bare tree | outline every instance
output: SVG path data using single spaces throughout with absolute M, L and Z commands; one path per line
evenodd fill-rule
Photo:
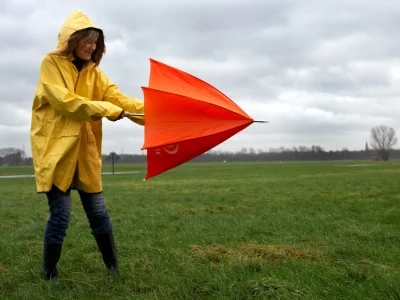
M 380 125 L 375 127 L 371 129 L 370 134 L 371 139 L 370 141 L 370 145 L 373 149 L 377 151 L 378 154 L 382 160 L 389 160 L 389 150 L 397 143 L 397 139 L 395 130 L 384 125 Z

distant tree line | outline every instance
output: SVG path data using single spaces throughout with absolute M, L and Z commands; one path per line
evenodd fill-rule
M 28 165 L 32 165 L 32 158 L 30 157 L 26 157 L 25 152 L 24 150 L 16 148 L 10 148 L 1 148 L 0 151 L 0 166 L 9 166 Z
M 351 151 L 345 148 L 335 151 L 325 151 L 321 146 L 313 146 L 309 147 L 303 146 L 288 148 L 281 147 L 279 148 L 272 148 L 267 151 L 261 150 L 256 150 L 252 148 L 243 148 L 237 152 L 233 152 L 217 150 L 213 150 L 203 154 L 191 160 L 192 162 L 196 162 L 247 161 L 281 161 L 294 160 L 298 161 L 307 160 L 380 160 L 379 152 L 368 148 L 364 150 Z M 146 154 L 117 154 L 115 161 L 117 163 L 146 163 Z M 389 152 L 392 159 L 400 159 L 400 149 L 393 149 Z M 111 154 L 107 155 L 103 155 L 103 163 L 111 163 Z
M 217 150 L 211 150 L 193 159 L 192 162 L 209 162 L 232 161 L 284 161 L 293 160 L 297 161 L 308 160 L 385 160 L 389 160 L 389 158 L 400 159 L 400 149 L 393 149 L 393 146 L 397 143 L 397 139 L 395 130 L 386 126 L 381 125 L 372 128 L 370 132 L 370 148 L 367 141 L 364 150 L 349 151 L 346 147 L 341 150 L 331 151 L 325 151 L 321 146 L 315 145 L 310 147 L 302 146 L 287 148 L 282 147 L 278 148 L 271 148 L 267 151 L 260 149 L 249 148 L 243 147 L 239 152 L 233 152 Z M 25 155 L 25 151 L 17 148 L 2 148 L 0 151 L 0 166 L 17 165 L 32 165 L 32 158 Z M 101 156 L 104 163 L 146 163 L 146 154 L 118 154 L 111 152 L 110 154 Z
M 315 145 L 310 147 L 302 146 L 287 148 L 282 147 L 278 148 L 272 148 L 267 151 L 263 150 L 243 147 L 240 151 L 234 152 L 218 150 L 211 150 L 191 160 L 193 162 L 221 162 L 225 161 L 229 162 L 238 161 L 283 161 L 330 160 L 378 160 L 382 159 L 378 150 L 369 149 L 368 144 L 366 144 L 366 149 L 363 150 L 351 151 L 345 148 L 341 150 L 331 151 L 325 151 L 322 147 Z M 32 165 L 32 158 L 25 156 L 24 150 L 13 148 L 4 148 L 0 150 L 0 166 Z M 112 158 L 116 164 L 126 163 L 146 163 L 146 154 L 112 154 L 102 155 L 103 163 L 112 163 Z M 400 159 L 400 149 L 391 149 L 388 153 L 391 159 Z
M 379 153 L 374 150 L 363 150 L 351 151 L 345 148 L 335 151 L 326 151 L 319 146 L 313 146 L 309 148 L 304 146 L 294 147 L 290 149 L 282 147 L 278 149 L 271 149 L 267 152 L 244 148 L 239 152 L 234 153 L 222 151 L 210 151 L 192 160 L 195 161 L 204 162 L 209 161 L 289 161 L 291 160 L 296 161 L 319 160 L 380 160 Z M 390 157 L 396 159 L 400 159 L 400 149 L 390 150 Z

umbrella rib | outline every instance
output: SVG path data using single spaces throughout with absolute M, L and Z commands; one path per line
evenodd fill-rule
M 163 147 L 172 144 L 188 141 L 193 140 L 204 138 L 205 136 L 197 136 L 199 137 L 191 138 L 182 139 L 175 141 L 171 141 L 157 145 L 157 147 Z M 220 133 L 216 133 L 207 135 L 206 136 L 213 136 L 218 134 Z M 233 129 L 242 126 L 243 124 L 236 126 L 230 129 Z M 144 148 L 146 149 L 151 148 L 155 148 L 153 145 L 152 147 Z
M 147 87 L 143 87 L 143 88 L 152 90 L 157 91 L 163 93 L 168 93 L 168 94 L 177 96 L 182 97 L 186 99 L 195 100 L 195 101 L 204 102 L 209 104 L 220 108 L 233 113 L 244 116 L 243 115 L 234 111 L 230 110 L 230 109 L 220 105 L 216 104 L 212 102 L 203 101 L 203 100 L 191 97 L 173 92 L 165 91 L 158 89 Z M 227 98 L 230 102 L 232 104 L 236 106 L 236 108 L 240 110 L 247 116 L 247 114 L 234 102 L 231 99 L 227 97 Z M 249 119 L 251 119 L 250 116 Z
M 150 59 L 151 63 L 155 63 L 156 65 L 160 66 L 164 69 L 173 69 L 173 70 L 184 74 L 190 78 L 192 78 L 198 81 L 204 85 L 210 87 L 231 102 L 236 105 L 237 104 L 226 95 L 214 86 L 200 78 L 189 73 L 163 63 L 151 58 Z M 179 76 L 180 78 L 191 85 L 193 85 L 191 81 L 186 79 Z M 173 94 L 177 95 L 178 94 L 172 93 Z M 157 89 L 156 89 L 154 90 L 159 90 Z

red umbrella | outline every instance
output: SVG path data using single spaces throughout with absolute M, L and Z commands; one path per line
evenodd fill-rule
M 147 179 L 179 165 L 203 153 L 219 144 L 245 128 L 254 122 L 264 122 L 262 121 L 255 121 L 230 99 L 211 85 L 187 73 L 157 61 L 150 59 L 151 64 L 149 86 L 143 87 L 145 110 L 144 144 L 142 149 L 147 149 Z

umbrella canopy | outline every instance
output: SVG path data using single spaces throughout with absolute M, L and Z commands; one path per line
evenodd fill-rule
M 187 73 L 157 61 L 150 59 L 151 66 L 149 83 L 149 87 L 141 87 L 144 93 L 145 113 L 144 142 L 142 149 L 147 149 L 147 179 L 166 171 L 187 161 L 203 153 L 219 144 L 245 128 L 255 121 L 244 112 L 244 111 L 225 95 L 209 84 Z

